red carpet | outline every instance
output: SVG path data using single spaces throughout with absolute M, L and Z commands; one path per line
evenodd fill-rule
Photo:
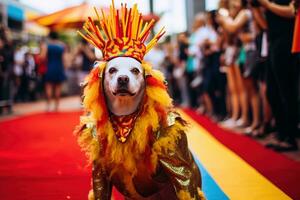
M 87 199 L 87 195 L 90 188 L 90 176 L 91 170 L 86 167 L 86 158 L 77 145 L 76 138 L 72 133 L 74 126 L 79 122 L 79 113 L 62 113 L 38 114 L 7 121 L 0 122 L 0 199 L 7 200 L 62 200 L 66 199 L 77 200 L 83 200 Z M 115 199 L 121 199 L 119 195 L 115 192 Z
M 206 129 L 217 139 L 247 162 L 253 167 L 287 194 L 294 199 L 300 199 L 299 181 L 300 179 L 300 163 L 295 161 L 291 160 L 285 156 L 277 153 L 271 150 L 267 149 L 252 139 L 245 136 L 234 133 L 220 128 L 214 123 L 207 118 L 202 116 L 197 115 L 194 111 L 187 109 L 186 108 L 185 112 L 200 124 Z

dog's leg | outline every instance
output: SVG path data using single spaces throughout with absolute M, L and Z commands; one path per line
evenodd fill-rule
M 92 178 L 93 188 L 93 194 L 90 195 L 92 200 L 111 200 L 112 186 L 105 171 L 101 165 L 101 164 L 96 161 L 93 164 Z
M 182 131 L 180 139 L 176 142 L 175 149 L 171 150 L 164 151 L 158 157 L 160 165 L 161 165 L 164 171 L 168 176 L 175 190 L 177 196 L 179 200 L 201 200 L 205 199 L 201 190 L 201 174 L 197 166 L 191 153 L 188 148 L 187 140 L 186 135 Z

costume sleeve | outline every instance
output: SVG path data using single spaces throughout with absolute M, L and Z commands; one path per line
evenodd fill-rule
M 90 199 L 97 200 L 110 200 L 111 198 L 112 186 L 104 169 L 98 162 L 94 162 L 93 164 L 92 177 L 93 191 L 94 195 L 94 199 L 92 198 Z
M 201 175 L 199 170 L 195 162 L 191 153 L 188 148 L 187 138 L 183 130 L 180 134 L 180 139 L 176 140 L 175 149 L 171 150 L 169 149 L 164 151 L 159 157 L 159 162 L 165 172 L 171 181 L 176 192 L 178 199 L 182 200 L 182 199 L 186 200 L 187 199 L 200 200 L 205 199 L 201 191 Z
M 112 187 L 107 175 L 106 171 L 102 165 L 97 161 L 99 157 L 100 149 L 97 133 L 96 127 L 96 123 L 90 115 L 85 115 L 87 116 L 82 116 L 80 121 L 80 125 L 76 127 L 75 133 L 78 137 L 78 142 L 82 150 L 85 151 L 93 168 L 92 171 L 92 184 L 93 188 L 89 194 L 89 200 L 111 200 L 111 195 Z

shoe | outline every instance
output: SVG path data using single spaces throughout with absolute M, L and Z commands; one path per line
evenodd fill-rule
M 242 129 L 247 127 L 250 125 L 248 123 L 241 119 L 238 119 L 235 124 L 235 128 L 241 128 Z
M 262 133 L 258 131 L 258 132 L 252 134 L 252 138 L 253 137 L 257 139 L 262 139 L 266 138 L 269 134 L 265 133 Z
M 205 110 L 204 106 L 200 106 L 196 109 L 196 113 L 199 115 L 204 115 L 205 114 Z
M 255 127 L 249 126 L 251 127 L 247 127 L 245 130 L 244 128 L 244 135 L 252 137 L 254 137 L 259 134 L 259 131 L 260 125 L 256 125 Z
M 247 136 L 252 137 L 252 135 L 253 129 L 250 127 L 248 127 L 244 129 L 243 134 Z
M 265 147 L 268 148 L 272 149 L 279 145 L 280 142 L 276 140 L 277 141 L 271 142 L 266 144 Z
M 226 120 L 220 123 L 219 123 L 221 127 L 226 128 L 231 128 L 235 127 L 236 121 L 234 119 L 230 118 Z
M 284 152 L 297 151 L 298 149 L 298 145 L 289 144 L 287 145 L 277 145 L 272 148 L 274 150 L 278 152 Z
M 264 146 L 267 148 L 272 149 L 277 145 L 272 143 L 271 143 L 268 143 Z
M 270 122 L 268 123 L 264 123 L 262 127 L 261 126 L 262 130 L 261 132 L 262 132 L 267 135 L 268 134 L 276 131 L 276 128 L 273 126 L 272 126 Z
M 276 142 L 266 144 L 265 147 L 272 149 L 275 151 L 280 152 L 296 151 L 298 150 L 298 146 L 296 142 L 291 143 L 287 142 L 274 141 Z

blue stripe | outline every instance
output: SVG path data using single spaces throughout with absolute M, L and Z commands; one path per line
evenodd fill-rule
M 195 161 L 201 172 L 202 178 L 202 190 L 204 193 L 207 200 L 229 200 L 229 198 L 227 196 L 221 189 L 217 184 L 212 178 L 205 168 L 203 166 L 195 156 L 194 157 Z

